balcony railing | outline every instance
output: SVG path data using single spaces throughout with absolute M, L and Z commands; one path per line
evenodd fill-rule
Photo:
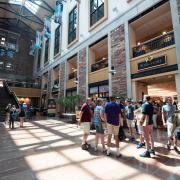
M 69 80 L 76 78 L 77 78 L 77 71 L 70 73 L 69 76 Z
M 174 33 L 175 32 L 170 32 L 164 35 L 159 36 L 155 38 L 145 42 L 142 44 L 138 46 L 133 48 L 133 57 L 137 57 L 148 53 L 153 51 L 161 49 L 175 44 Z
M 43 90 L 47 90 L 47 84 L 44 84 L 43 89 Z
M 93 72 L 104 68 L 108 67 L 108 59 L 104 59 L 102 60 L 101 60 L 96 63 L 91 65 L 91 72 Z
M 40 89 L 40 84 L 36 83 L 22 82 L 13 82 L 9 81 L 7 82 L 10 87 L 14 87 L 27 88 L 33 88 Z

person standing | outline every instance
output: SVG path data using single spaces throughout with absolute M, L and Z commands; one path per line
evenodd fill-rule
M 172 103 L 172 99 L 171 97 L 167 97 L 166 99 L 166 103 L 162 108 L 162 116 L 163 124 L 166 128 L 167 127 L 168 142 L 167 145 L 168 150 L 172 149 L 171 148 L 171 145 L 173 141 L 174 124 L 175 120 L 175 112 L 176 108 L 175 107 Z
M 131 101 L 129 99 L 127 102 L 127 106 L 125 107 L 126 115 L 127 125 L 129 129 L 130 135 L 130 139 L 128 140 L 132 141 L 135 141 L 134 133 L 135 135 L 134 130 L 135 125 L 134 118 L 134 108 Z
M 5 111 L 6 113 L 5 124 L 8 124 L 10 120 L 10 112 L 11 108 L 12 108 L 10 103 L 6 106 Z
M 140 141 L 138 145 L 137 144 L 137 149 L 141 148 L 141 147 L 145 146 L 144 138 L 142 134 L 142 125 L 141 127 L 140 123 L 142 116 L 142 106 L 143 102 L 142 101 L 138 101 L 137 106 L 139 108 L 134 111 L 135 118 L 137 123 L 138 133 L 140 137 Z
M 25 120 L 25 111 L 21 106 L 20 108 L 19 116 L 20 120 L 20 128 L 24 127 L 23 126 L 23 124 Z
M 103 148 L 103 152 L 107 151 L 106 150 L 104 140 L 104 131 L 102 123 L 105 122 L 104 112 L 103 108 L 102 104 L 103 106 L 103 100 L 99 98 L 97 100 L 97 105 L 94 110 L 94 118 L 93 122 L 95 126 L 96 131 L 95 142 L 95 146 L 94 150 L 97 151 L 98 146 L 98 142 L 100 138 L 101 139 L 101 143 Z
M 175 123 L 174 130 L 175 128 L 174 135 L 174 147 L 175 153 L 176 151 L 179 155 L 180 154 L 180 150 L 178 148 L 178 142 L 180 142 L 180 103 L 178 103 L 177 106 L 177 111 L 175 113 Z
M 90 107 L 92 101 L 91 98 L 87 98 L 86 103 L 83 104 L 81 108 L 80 115 L 80 125 L 83 131 L 83 136 L 81 148 L 84 150 L 89 150 L 87 149 L 91 146 L 87 143 L 87 139 L 90 132 L 90 128 L 91 122 L 92 113 Z
M 146 145 L 146 151 L 144 153 L 140 154 L 140 157 L 151 157 L 150 154 L 154 154 L 155 156 L 154 146 L 153 129 L 153 118 L 152 120 L 153 114 L 153 110 L 154 110 L 153 106 L 150 101 L 151 99 L 149 95 L 145 95 L 144 98 L 145 103 L 142 106 L 142 117 L 140 123 L 142 127 L 142 130 Z
M 10 129 L 14 129 L 14 122 L 17 118 L 17 112 L 16 107 L 17 106 L 13 105 L 10 111 L 10 118 L 9 127 Z
M 106 104 L 105 109 L 105 118 L 107 122 L 108 139 L 107 144 L 107 156 L 110 156 L 110 151 L 111 143 L 112 133 L 115 137 L 116 147 L 116 156 L 119 157 L 121 156 L 119 148 L 119 140 L 118 136 L 120 123 L 121 120 L 120 109 L 119 105 L 116 102 L 115 97 L 110 97 L 110 102 Z

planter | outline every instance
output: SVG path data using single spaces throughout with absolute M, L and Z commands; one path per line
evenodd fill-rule
M 60 119 L 61 118 L 65 119 L 66 122 L 74 123 L 78 122 L 76 120 L 76 114 L 74 113 L 63 113 L 60 115 Z

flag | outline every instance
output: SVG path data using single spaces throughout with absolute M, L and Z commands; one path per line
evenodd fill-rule
M 46 18 L 45 17 L 44 24 L 44 36 L 48 39 L 50 39 L 51 35 L 51 21 Z
M 42 40 L 42 33 L 38 31 L 36 31 L 36 42 L 34 47 L 36 48 L 34 49 L 40 49 L 41 48 Z

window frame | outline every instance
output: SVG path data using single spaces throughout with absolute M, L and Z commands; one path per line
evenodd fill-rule
M 49 56 L 49 44 L 50 42 L 48 38 L 45 42 L 45 46 L 44 59 L 44 65 L 48 64 L 49 58 L 48 60 Z
M 89 6 L 88 10 L 89 12 L 88 16 L 89 22 L 89 32 L 91 31 L 106 20 L 108 19 L 108 0 L 104 0 L 104 3 L 99 6 L 98 7 L 97 9 L 92 12 L 91 13 L 92 8 L 91 4 L 93 4 L 94 0 L 89 0 Z M 104 13 L 102 17 L 98 19 L 97 20 L 97 21 L 92 24 L 91 23 L 92 20 L 91 19 L 92 14 L 96 13 L 98 14 L 99 7 L 100 8 L 103 6 L 104 7 L 103 12 Z M 99 2 L 99 0 L 95 0 L 98 2 Z
M 60 44 L 61 38 L 61 27 L 59 24 L 58 26 L 55 30 L 55 34 L 54 39 L 55 37 L 54 42 L 54 56 L 55 56 L 60 53 L 60 46 L 61 42 Z M 58 30 L 58 34 L 57 36 L 57 32 Z
M 68 18 L 68 45 L 72 43 L 72 42 L 76 40 L 77 36 L 77 17 L 78 13 L 77 10 L 78 12 L 77 4 L 70 12 Z M 72 35 L 75 35 L 74 40 L 73 38 L 70 42 L 70 37 L 72 37 Z M 70 31 L 71 26 L 72 26 L 72 30 Z M 72 19 L 71 21 L 71 16 L 73 16 Z M 76 14 L 75 16 L 75 12 L 76 10 Z M 76 23 L 76 28 L 75 26 Z

